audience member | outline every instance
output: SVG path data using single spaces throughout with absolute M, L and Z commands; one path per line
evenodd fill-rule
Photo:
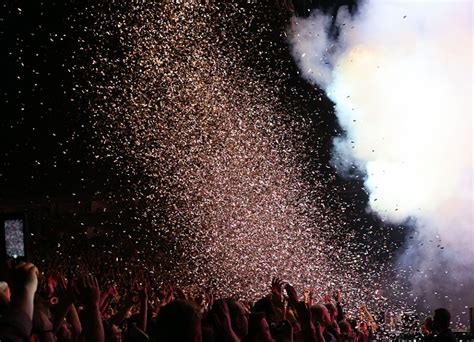
M 42 273 L 31 263 L 21 263 L 14 268 L 10 262 L 0 284 L 0 341 L 71 342 L 110 342 L 129 341 L 146 342 L 177 341 L 181 342 L 248 341 L 269 342 L 273 341 L 294 342 L 359 342 L 374 341 L 379 328 L 365 305 L 351 312 L 360 312 L 351 316 L 343 310 L 341 289 L 337 290 L 333 297 L 324 294 L 320 297 L 314 297 L 314 291 L 305 290 L 301 298 L 293 286 L 277 277 L 271 279 L 270 290 L 253 304 L 233 298 L 216 299 L 212 292 L 191 285 L 182 289 L 159 278 L 160 272 L 144 272 L 145 267 L 133 266 L 142 264 L 154 271 L 153 260 L 145 255 L 139 260 L 127 260 L 122 257 L 92 251 L 86 255 L 59 260 L 46 254 L 38 255 Z M 445 309 L 436 309 L 432 321 L 427 320 L 422 328 L 426 340 L 445 341 L 457 341 L 450 329 L 450 313 Z M 74 241 L 79 249 L 82 242 Z M 123 267 L 117 266 L 119 260 Z

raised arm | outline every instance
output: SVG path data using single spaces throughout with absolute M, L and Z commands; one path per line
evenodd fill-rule
M 19 265 L 13 270 L 11 286 L 12 295 L 8 312 L 5 316 L 0 318 L 0 340 L 27 340 L 31 334 L 35 292 L 36 292 L 38 284 L 38 270 L 32 263 L 24 263 Z
M 146 332 L 147 326 L 148 304 L 148 294 L 147 287 L 143 285 L 143 288 L 139 290 L 139 299 L 140 305 L 139 318 L 137 326 L 140 329 L 144 332 Z
M 335 302 L 336 300 L 337 316 L 337 322 L 339 322 L 343 320 L 344 318 L 344 313 L 342 305 L 342 294 L 341 289 L 339 289 L 335 292 L 334 296 Z
M 83 332 L 85 337 L 85 340 L 89 342 L 103 342 L 105 338 L 104 331 L 99 308 L 100 300 L 100 291 L 97 279 L 91 275 L 85 275 L 78 283 L 77 289 L 78 288 L 80 296 L 83 300 L 84 306 L 84 317 L 85 319 Z
M 11 307 L 19 309 L 27 315 L 31 321 L 33 317 L 33 303 L 38 284 L 38 269 L 31 263 L 24 263 L 17 266 L 14 272 L 13 283 L 12 288 Z

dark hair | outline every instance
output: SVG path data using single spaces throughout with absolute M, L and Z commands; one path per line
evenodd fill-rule
M 250 311 L 258 313 L 256 312 L 264 313 L 266 317 L 266 319 L 270 321 L 274 320 L 276 314 L 275 312 L 275 308 L 270 298 L 266 297 L 262 297 L 264 298 L 259 299 L 254 305 Z
M 310 310 L 311 312 L 312 318 L 314 322 L 319 322 L 321 323 L 323 319 L 323 313 L 325 309 L 325 306 L 320 304 L 316 304 L 312 306 L 311 306 Z
M 434 311 L 433 324 L 434 328 L 438 329 L 437 330 L 449 328 L 450 324 L 451 316 L 448 310 L 444 308 L 439 308 Z
M 349 322 L 345 321 L 340 321 L 338 325 L 340 329 L 342 335 L 343 334 L 349 334 L 352 329 L 351 324 Z
M 261 312 L 254 312 L 249 315 L 248 328 L 248 333 L 245 339 L 245 341 L 253 341 L 259 334 L 261 330 L 261 326 L 260 322 L 264 319 L 265 319 L 265 313 Z
M 336 312 L 337 312 L 337 309 L 335 305 L 331 303 L 327 303 L 323 305 L 328 309 L 328 313 L 329 312 L 331 316 Z
M 188 342 L 195 341 L 196 329 L 200 327 L 200 314 L 196 306 L 191 302 L 184 300 L 175 300 L 162 308 L 158 315 L 156 323 L 156 333 L 157 341 L 179 341 Z

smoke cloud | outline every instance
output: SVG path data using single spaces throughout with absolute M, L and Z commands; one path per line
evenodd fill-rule
M 473 10 L 471 1 L 409 1 L 405 0 L 379 1 L 371 0 L 359 6 L 357 14 L 351 15 L 342 8 L 334 20 L 321 12 L 314 12 L 309 18 L 297 18 L 290 37 L 293 55 L 299 66 L 303 77 L 320 86 L 334 102 L 338 120 L 345 133 L 343 137 L 335 138 L 333 160 L 335 166 L 343 175 L 354 165 L 365 174 L 365 187 L 370 195 L 368 208 L 385 220 L 414 225 L 415 233 L 408 241 L 399 258 L 399 268 L 408 272 L 415 299 L 426 308 L 443 305 L 462 313 L 467 305 L 474 306 L 474 294 L 470 290 L 474 285 L 473 183 L 472 142 L 472 86 Z

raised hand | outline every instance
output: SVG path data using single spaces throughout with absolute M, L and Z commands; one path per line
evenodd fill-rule
M 107 295 L 113 298 L 117 297 L 118 295 L 117 285 L 114 283 L 113 283 L 108 286 L 106 291 Z
M 181 288 L 177 287 L 176 287 L 174 292 L 176 296 L 177 300 L 178 299 L 186 300 L 187 298 L 184 292 Z
M 103 342 L 105 338 L 104 335 L 104 331 L 102 321 L 100 315 L 100 290 L 97 278 L 89 274 L 90 275 L 85 275 L 78 280 L 76 286 L 79 297 L 85 305 L 84 314 L 86 318 L 85 321 L 84 328 L 85 340 L 93 342 Z
M 208 291 L 204 293 L 206 306 L 208 309 L 212 307 L 214 303 L 214 295 L 209 291 Z
M 56 287 L 55 291 L 58 298 L 59 298 L 60 302 L 64 302 L 68 304 L 71 304 L 74 300 L 74 298 L 76 290 L 74 287 L 73 281 L 70 281 L 60 274 L 59 274 L 56 280 Z
M 173 285 L 164 285 L 161 290 L 162 296 L 162 297 L 160 301 L 160 306 L 162 307 L 173 301 L 175 299 L 174 296 L 174 290 L 172 286 Z
M 38 278 L 39 272 L 35 265 L 31 263 L 21 263 L 17 265 L 13 272 L 13 285 L 12 290 L 26 290 L 30 292 L 36 292 L 38 285 Z
M 342 299 L 342 293 L 341 289 L 336 289 L 338 290 L 334 292 L 334 299 L 336 302 L 337 303 L 341 303 Z
M 12 306 L 17 308 L 27 314 L 30 320 L 33 318 L 33 304 L 34 296 L 38 286 L 38 278 L 39 272 L 35 265 L 31 263 L 21 263 L 13 270 L 12 279 L 13 280 L 12 287 L 12 293 L 11 300 Z
M 298 302 L 298 296 L 296 291 L 294 287 L 288 283 L 285 286 L 286 294 L 287 292 L 288 300 L 289 304 L 294 305 Z
M 327 293 L 322 296 L 323 302 L 323 303 L 328 304 L 326 303 L 331 303 L 331 296 Z
M 281 303 L 283 299 L 282 287 L 284 283 L 285 282 L 281 279 L 277 277 L 273 277 L 272 279 L 271 286 L 272 299 L 278 303 Z
M 201 293 L 198 293 L 193 296 L 189 298 L 187 298 L 191 301 L 193 301 L 200 309 L 202 313 L 205 310 L 206 306 L 206 299 L 205 294 Z
M 76 335 L 79 335 L 82 328 L 77 313 L 73 304 L 75 297 L 77 297 L 77 289 L 73 281 L 67 279 L 59 273 L 56 276 L 56 288 L 55 292 L 58 299 L 59 299 L 59 303 L 55 311 L 56 313 L 53 318 L 53 328 L 56 332 L 63 322 L 68 313 L 71 313 L 73 330 Z
M 100 290 L 97 278 L 91 275 L 84 275 L 77 283 L 77 289 L 80 297 L 83 302 L 86 306 L 93 306 L 98 308 L 100 303 Z

